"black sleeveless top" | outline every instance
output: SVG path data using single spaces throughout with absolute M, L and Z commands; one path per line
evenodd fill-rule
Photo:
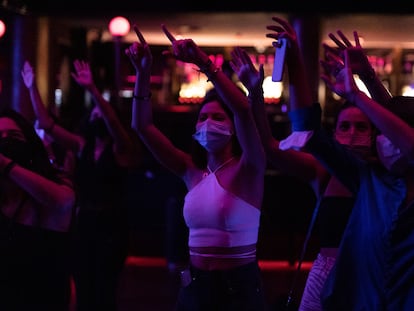
M 97 161 L 94 161 L 94 152 L 93 143 L 85 146 L 82 154 L 78 162 L 75 174 L 77 189 L 79 196 L 79 204 L 82 210 L 109 211 L 118 210 L 124 208 L 124 193 L 126 190 L 125 184 L 127 179 L 127 170 L 118 166 L 115 160 L 111 145 L 107 146 Z
M 70 232 L 59 232 L 21 224 L 13 222 L 0 211 L 0 310 L 32 310 L 59 311 L 68 310 L 70 298 L 70 273 L 69 250 Z
M 328 196 L 322 198 L 319 207 L 318 222 L 320 243 L 320 247 L 325 248 L 338 248 L 354 204 L 354 198 L 350 197 L 344 197 Z

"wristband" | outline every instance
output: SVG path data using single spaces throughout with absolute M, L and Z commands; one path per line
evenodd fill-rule
M 18 164 L 13 160 L 11 161 L 4 167 L 2 171 L 2 175 L 7 177 L 10 173 L 10 171 Z
M 203 73 L 208 77 L 207 82 L 210 82 L 212 77 L 214 77 L 220 69 L 219 67 L 214 66 L 213 70 L 211 67 L 213 64 L 212 60 L 211 59 L 207 59 L 209 60 L 203 65 L 199 67 L 199 71 Z

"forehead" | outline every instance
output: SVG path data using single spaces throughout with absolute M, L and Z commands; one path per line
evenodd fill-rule
M 355 107 L 349 107 L 340 112 L 338 116 L 338 123 L 347 121 L 348 122 L 363 122 L 370 123 L 369 119 L 368 118 L 359 108 Z
M 219 102 L 215 101 L 212 101 L 205 104 L 204 105 L 201 109 L 199 114 L 204 113 L 222 113 L 226 114 L 225 110 L 222 107 Z
M 11 119 L 7 117 L 0 117 L 0 131 L 11 130 L 17 130 L 21 131 L 21 130 L 14 120 Z

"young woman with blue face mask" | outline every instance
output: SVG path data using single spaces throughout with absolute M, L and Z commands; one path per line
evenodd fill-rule
M 414 303 L 414 170 L 412 163 L 414 157 L 414 129 L 401 118 L 403 109 L 397 112 L 391 104 L 387 109 L 369 97 L 356 86 L 350 66 L 349 55 L 345 52 L 345 67 L 336 75 L 322 75 L 322 79 L 331 90 L 361 109 L 384 136 L 376 139 L 376 148 L 378 152 L 378 160 L 374 161 L 362 159 L 354 156 L 341 146 L 333 143 L 320 128 L 321 109 L 319 104 L 305 103 L 294 103 L 289 114 L 295 131 L 285 142 L 285 147 L 303 147 L 321 161 L 355 196 L 355 203 L 342 239 L 335 264 L 325 284 L 322 294 L 322 302 L 323 310 L 347 311 L 358 310 L 412 310 Z M 305 137 L 301 142 L 294 138 Z M 396 99 L 395 106 L 400 105 Z
M 172 56 L 179 60 L 197 65 L 215 87 L 206 94 L 200 109 L 193 134 L 194 148 L 191 153 L 176 148 L 168 138 L 154 125 L 151 114 L 150 93 L 150 80 L 152 61 L 152 55 L 148 45 L 139 30 L 135 27 L 139 42 L 135 42 L 125 51 L 136 70 L 136 82 L 134 92 L 132 125 L 148 148 L 159 162 L 186 182 L 187 192 L 183 209 L 184 218 L 189 229 L 189 269 L 182 272 L 182 284 L 177 301 L 176 310 L 209 311 L 222 310 L 230 311 L 255 310 L 260 311 L 265 310 L 265 304 L 256 252 L 264 187 L 264 177 L 266 165 L 265 156 L 251 111 L 244 93 L 222 72 L 212 63 L 207 54 L 203 51 L 190 39 L 176 40 L 164 26 L 163 30 L 172 43 Z

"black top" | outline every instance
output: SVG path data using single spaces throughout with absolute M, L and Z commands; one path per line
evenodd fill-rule
M 319 225 L 320 247 L 335 248 L 339 247 L 340 242 L 354 204 L 354 198 L 350 197 L 327 196 L 322 198 L 319 208 L 319 213 L 318 217 Z

